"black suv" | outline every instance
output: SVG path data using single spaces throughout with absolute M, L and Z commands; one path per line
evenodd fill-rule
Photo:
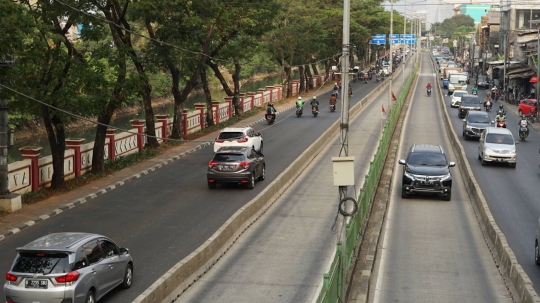
M 461 102 L 458 111 L 458 118 L 463 119 L 468 111 L 471 110 L 481 111 L 482 107 L 481 108 L 482 105 L 479 98 L 475 95 L 471 95 L 467 94 L 468 95 L 463 95 L 461 98 Z
M 213 190 L 218 183 L 235 183 L 244 185 L 251 190 L 255 187 L 255 178 L 261 181 L 265 179 L 265 161 L 263 155 L 259 153 L 255 150 L 249 147 L 239 146 L 226 146 L 218 149 L 213 158 L 208 164 L 207 177 L 208 187 Z
M 414 144 L 409 151 L 406 160 L 401 159 L 397 162 L 403 166 L 402 189 L 402 198 L 408 198 L 410 194 L 419 193 L 432 193 L 442 195 L 445 201 L 451 201 L 452 177 L 449 168 L 455 166 L 455 162 L 448 162 L 445 154 L 441 146 L 435 145 L 420 145 Z

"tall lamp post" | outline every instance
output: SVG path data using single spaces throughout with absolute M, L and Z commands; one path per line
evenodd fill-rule
M 405 5 L 404 20 L 404 34 L 403 39 L 406 40 L 405 35 L 406 37 L 406 13 L 407 1 L 405 1 Z M 425 2 L 427 0 L 421 0 L 419 1 L 409 2 L 410 5 L 411 3 L 411 11 L 415 12 L 414 11 L 414 5 L 421 2 Z M 402 74 L 402 81 L 404 84 L 405 80 L 405 72 L 403 69 Z M 412 33 L 412 17 L 411 19 L 411 35 Z M 412 54 L 412 50 L 411 51 L 411 56 Z M 412 71 L 412 66 L 411 69 Z M 411 47 L 412 48 L 412 44 Z

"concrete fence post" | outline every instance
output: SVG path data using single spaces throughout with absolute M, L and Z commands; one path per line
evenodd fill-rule
M 36 191 L 39 190 L 39 163 L 38 163 L 40 152 L 42 148 L 40 147 L 26 146 L 28 147 L 23 147 L 19 149 L 24 159 L 28 159 L 31 161 L 30 174 L 30 180 L 32 191 Z
M 159 114 L 155 115 L 157 122 L 162 122 L 162 138 L 165 142 L 168 137 L 168 114 Z
M 199 115 L 201 130 L 205 128 L 206 126 L 205 112 L 206 104 L 204 103 L 197 103 L 195 104 L 194 105 L 196 110 L 199 110 Z
M 76 177 L 77 177 L 81 176 L 81 172 L 82 168 L 81 163 L 82 162 L 81 155 L 81 146 L 83 141 L 84 143 L 84 139 L 76 138 L 68 138 L 70 139 L 66 139 L 66 145 L 67 149 L 73 149 L 75 154 L 74 157 L 74 172 Z
M 220 101 L 212 101 L 212 104 L 214 112 L 214 120 L 215 124 L 219 124 L 220 122 L 220 112 L 219 114 Z
M 188 109 L 183 109 L 183 114 L 182 112 L 183 118 L 183 137 L 186 138 L 188 134 L 188 126 L 187 119 Z
M 130 120 L 131 123 L 133 128 L 137 129 L 137 134 L 138 132 L 137 139 L 137 143 L 139 152 L 143 150 L 144 146 L 144 142 L 143 138 L 144 132 L 144 128 L 145 120 Z M 109 151 L 110 154 L 112 149 L 112 148 L 110 148 Z
M 106 134 L 106 138 L 109 138 L 108 158 L 112 161 L 114 161 L 116 157 L 115 138 L 117 131 L 116 129 L 107 129 Z
M 270 95 L 269 102 L 273 102 L 278 100 L 273 100 L 273 92 L 275 88 L 273 87 L 275 86 L 266 86 L 266 90 L 270 92 L 269 97 Z

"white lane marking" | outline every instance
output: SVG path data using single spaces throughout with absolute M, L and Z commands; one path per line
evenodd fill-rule
M 387 255 L 386 253 L 388 245 L 388 240 L 390 237 L 392 228 L 390 227 L 393 223 L 393 206 L 395 202 L 394 193 L 394 187 L 397 183 L 399 178 L 397 173 L 394 172 L 399 171 L 395 163 L 394 167 L 394 171 L 392 179 L 392 185 L 390 189 L 389 196 L 388 208 L 386 218 L 386 222 L 383 234 L 384 236 L 383 244 L 380 250 L 380 261 L 379 265 L 377 269 L 377 277 L 375 286 L 373 303 L 380 303 L 380 294 L 381 284 L 383 283 L 382 274 L 384 271 Z M 399 156 L 403 148 L 404 141 L 403 136 L 405 133 L 407 128 L 411 109 L 414 98 L 415 97 L 411 98 L 403 124 L 405 127 L 401 132 L 401 136 L 399 141 L 396 160 L 400 160 Z M 417 84 L 413 89 L 412 96 L 414 96 L 420 79 L 418 79 Z

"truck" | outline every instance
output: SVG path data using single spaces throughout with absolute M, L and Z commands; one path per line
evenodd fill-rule
M 467 90 L 467 86 L 468 76 L 466 73 L 451 73 L 449 77 L 448 91 L 448 95 L 452 95 L 455 91 L 463 90 L 465 91 Z

